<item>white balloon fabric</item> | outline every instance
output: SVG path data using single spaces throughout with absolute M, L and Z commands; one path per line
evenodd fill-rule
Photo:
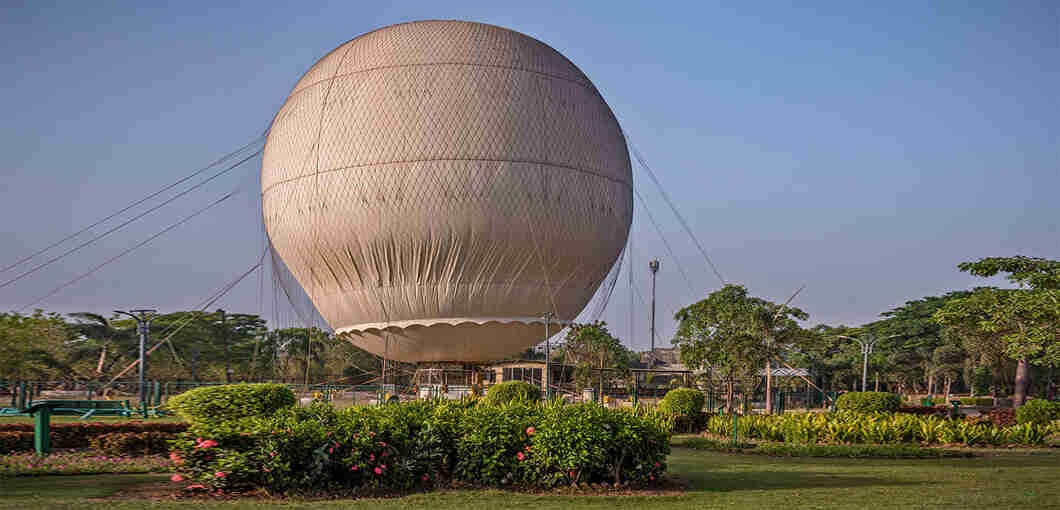
M 566 58 L 539 40 L 500 27 L 461 21 L 428 21 L 394 25 L 358 37 L 333 50 L 306 72 L 274 119 L 263 156 L 262 191 L 264 219 L 270 242 L 331 327 L 372 353 L 407 362 L 436 361 L 480 362 L 508 357 L 543 340 L 543 314 L 553 311 L 556 321 L 571 321 L 581 312 L 616 261 L 628 237 L 632 214 L 632 172 L 625 140 L 614 115 L 590 80 Z

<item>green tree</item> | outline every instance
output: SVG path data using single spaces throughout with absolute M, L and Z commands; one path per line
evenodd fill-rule
M 594 382 L 598 385 L 599 395 L 603 395 L 605 379 L 611 384 L 627 380 L 631 373 L 630 367 L 635 355 L 622 345 L 620 341 L 611 334 L 606 326 L 606 322 L 598 321 L 588 324 L 570 324 L 563 348 L 563 353 L 568 362 L 575 365 L 574 379 L 579 388 L 590 388 Z M 594 369 L 597 373 L 596 381 L 593 381 Z
M 767 374 L 767 409 L 771 409 L 771 365 L 793 349 L 804 348 L 813 342 L 817 335 L 802 328 L 797 321 L 808 319 L 808 314 L 796 308 L 751 296 L 742 285 L 729 284 L 700 301 L 678 311 L 675 316 L 679 324 L 673 343 L 680 348 L 681 361 L 690 369 L 715 369 L 727 383 L 730 404 L 733 396 L 734 386 L 738 381 L 749 387 L 757 378 L 758 371 L 765 365 Z
M 980 277 L 990 277 L 1005 273 L 1008 280 L 1018 285 L 1018 290 L 979 289 L 974 298 L 968 298 L 939 311 L 936 316 L 942 324 L 960 324 L 967 330 L 1000 340 L 1004 354 L 1018 362 L 1015 380 L 1015 405 L 1021 405 L 1025 399 L 1029 380 L 1029 364 L 1051 367 L 1060 366 L 1060 261 L 1020 256 L 1010 257 L 993 257 L 958 264 L 960 270 Z

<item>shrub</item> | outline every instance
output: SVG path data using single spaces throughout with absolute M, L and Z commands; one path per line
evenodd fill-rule
M 34 437 L 33 432 L 17 431 L 0 431 L 0 454 L 6 454 L 21 451 L 25 451 L 33 449 L 33 441 Z
M 659 405 L 660 410 L 678 416 L 682 416 L 689 417 L 697 415 L 701 412 L 705 403 L 705 396 L 698 390 L 690 388 L 677 388 L 667 392 Z
M 922 416 L 938 416 L 943 417 L 949 415 L 950 410 L 944 407 L 905 406 L 901 406 L 897 411 L 898 413 Z
M 650 482 L 665 470 L 664 460 L 669 451 L 668 419 L 657 413 L 624 409 L 610 409 L 593 404 L 568 406 L 516 403 L 493 406 L 473 406 L 447 402 L 414 402 L 386 406 L 358 407 L 337 411 L 325 404 L 280 410 L 275 416 L 197 425 L 173 441 L 175 461 L 187 479 L 212 489 L 259 487 L 269 491 L 303 493 L 323 490 L 402 489 L 422 488 L 452 479 L 477 485 L 497 486 L 512 485 L 546 487 L 559 483 Z
M 523 381 L 509 381 L 493 385 L 487 391 L 485 398 L 485 403 L 491 405 L 497 405 L 515 402 L 521 402 L 525 403 L 536 402 L 540 400 L 540 390 L 538 387 Z
M 837 409 L 841 411 L 851 411 L 861 413 L 886 412 L 893 412 L 898 410 L 901 405 L 901 400 L 899 396 L 893 393 L 879 392 L 849 392 L 841 395 L 836 402 Z
M 175 439 L 177 435 L 163 432 L 115 432 L 90 438 L 90 445 L 94 448 L 111 456 L 136 455 L 149 455 L 162 454 L 169 451 L 169 441 Z
M 92 439 L 102 435 L 114 433 L 132 433 L 155 432 L 174 435 L 184 431 L 190 426 L 186 423 L 128 421 L 128 422 L 51 423 L 51 443 L 53 448 L 72 449 L 90 447 Z M 0 425 L 0 453 L 19 451 L 29 451 L 33 449 L 33 423 L 6 423 Z M 15 437 L 29 438 L 16 441 Z
M 994 399 L 991 397 L 964 397 L 966 398 L 954 399 L 952 401 L 957 401 L 959 405 L 974 406 L 994 406 Z
M 294 406 L 296 402 L 293 392 L 284 385 L 276 384 L 237 384 L 233 385 L 207 386 L 193 389 L 171 398 L 167 403 L 167 407 L 189 422 L 197 424 L 216 424 L 223 422 L 258 416 L 268 416 L 282 409 Z
M 1050 424 L 1052 420 L 1060 418 L 1060 404 L 1054 403 L 1046 400 L 1036 399 L 1031 399 L 1015 410 L 1016 420 L 1021 424 L 1032 423 L 1040 425 L 1046 425 Z

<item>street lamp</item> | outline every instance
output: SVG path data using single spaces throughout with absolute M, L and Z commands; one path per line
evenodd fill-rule
M 545 371 L 543 379 L 546 389 L 546 401 L 551 401 L 552 393 L 550 382 L 550 322 L 554 315 L 551 311 L 544 314 L 545 324 L 545 351 L 546 356 Z
M 156 310 L 152 309 L 136 309 L 138 310 L 125 311 L 115 310 L 114 313 L 130 317 L 137 322 L 139 337 L 139 398 L 141 407 L 146 414 L 146 403 L 147 395 L 145 381 L 145 369 L 146 361 L 145 350 L 150 324 L 155 317 Z
M 652 276 L 651 307 L 650 333 L 651 349 L 651 356 L 652 364 L 655 357 L 655 320 L 656 298 L 656 275 L 660 267 L 660 262 L 656 259 L 649 262 L 649 266 Z
M 834 335 L 837 337 L 853 340 L 860 345 L 863 357 L 862 381 L 861 390 L 863 393 L 866 389 L 867 381 L 867 368 L 868 356 L 872 351 L 876 343 L 880 340 L 896 337 L 901 335 L 893 335 L 882 338 L 874 338 L 871 334 L 863 335 L 867 338 L 863 340 L 863 339 L 842 335 Z

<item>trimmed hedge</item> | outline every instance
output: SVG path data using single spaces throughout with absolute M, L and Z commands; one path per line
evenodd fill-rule
M 664 412 L 677 416 L 691 417 L 700 414 L 705 404 L 705 397 L 703 393 L 698 390 L 690 388 L 677 388 L 667 392 L 662 400 L 659 404 L 659 409 Z
M 176 434 L 161 432 L 115 432 L 91 438 L 90 443 L 93 448 L 112 456 L 162 454 L 169 452 L 169 442 L 178 438 Z
M 699 450 L 709 450 L 733 453 L 746 453 L 772 456 L 795 457 L 835 457 L 858 458 L 927 458 L 972 457 L 972 453 L 905 445 L 824 445 L 802 444 L 752 444 L 746 443 L 738 444 L 735 448 L 727 442 L 722 442 L 706 438 L 696 437 L 674 445 Z
M 1016 420 L 1021 424 L 1028 423 L 1032 423 L 1040 425 L 1049 425 L 1054 419 L 1060 419 L 1060 403 L 1055 403 L 1045 400 L 1037 399 L 1033 399 L 1026 402 L 1015 410 Z
M 844 411 L 851 411 L 861 413 L 888 412 L 895 412 L 901 407 L 901 400 L 899 396 L 893 393 L 879 392 L 849 392 L 843 394 L 837 399 L 836 406 L 837 410 Z
M 514 402 L 523 402 L 527 403 L 540 401 L 541 395 L 540 388 L 524 381 L 508 381 L 492 385 L 487 391 L 485 398 L 485 403 L 492 405 L 508 404 Z
M 385 406 L 359 407 L 337 410 L 326 404 L 281 410 L 275 416 L 213 425 L 196 425 L 173 442 L 175 463 L 183 476 L 214 491 L 261 487 L 271 492 L 305 493 L 383 489 L 421 489 L 456 481 L 479 486 L 551 487 L 561 485 L 591 483 L 643 484 L 652 482 L 664 472 L 669 449 L 669 416 L 651 410 L 612 409 L 593 404 L 571 405 L 514 403 L 496 406 L 437 401 L 418 401 Z
M 951 399 L 951 401 L 958 402 L 959 405 L 971 406 L 992 407 L 994 406 L 994 399 L 991 397 L 966 397 L 958 399 Z
M 166 407 L 191 423 L 204 425 L 215 424 L 252 417 L 267 416 L 283 409 L 293 407 L 296 403 L 295 395 L 289 388 L 280 384 L 263 383 L 261 384 L 239 384 L 199 387 L 173 397 L 167 402 Z
M 122 433 L 156 433 L 174 437 L 179 433 L 188 429 L 190 425 L 186 423 L 144 422 L 133 421 L 110 423 L 97 422 L 83 423 L 51 423 L 51 443 L 53 448 L 72 449 L 92 447 L 92 440 L 97 437 L 109 434 Z M 0 454 L 21 451 L 29 451 L 33 449 L 33 423 L 7 423 L 0 425 Z

